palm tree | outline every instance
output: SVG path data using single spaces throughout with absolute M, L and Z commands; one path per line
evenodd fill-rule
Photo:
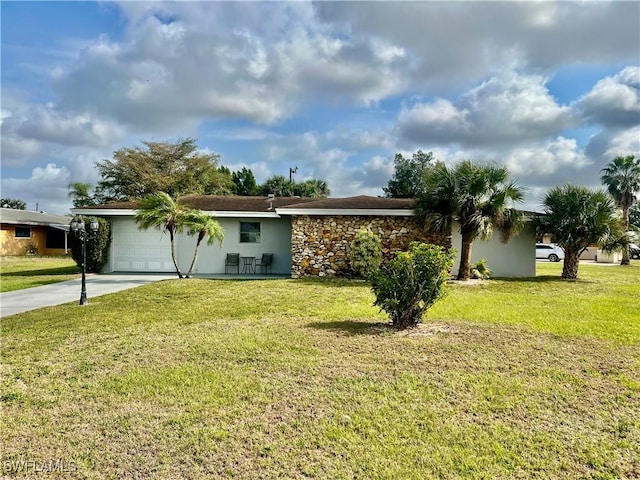
M 92 206 L 96 204 L 94 197 L 90 194 L 91 184 L 87 183 L 79 182 L 73 182 L 68 185 L 68 197 L 72 199 L 74 207 L 83 207 Z
M 504 243 L 519 231 L 524 223 L 524 214 L 508 205 L 522 201 L 523 191 L 515 182 L 510 181 L 507 167 L 491 164 L 476 164 L 466 159 L 450 168 L 440 161 L 433 166 L 425 169 L 425 191 L 417 197 L 414 211 L 417 220 L 428 228 L 429 232 L 451 236 L 454 221 L 458 221 L 462 242 L 460 264 L 457 279 L 467 281 L 470 277 L 470 262 L 473 241 L 477 238 L 487 240 L 493 233 L 494 229 L 501 231 L 501 238 Z
M 197 261 L 198 251 L 200 245 L 203 239 L 207 238 L 207 244 L 212 245 L 217 240 L 221 245 L 224 238 L 224 231 L 219 222 L 207 214 L 197 210 L 192 210 L 185 215 L 184 224 L 188 231 L 189 235 L 197 235 L 197 241 L 192 262 L 188 271 L 185 277 L 190 278 L 193 269 Z
M 625 245 L 625 236 L 621 222 L 616 212 L 616 205 L 612 198 L 603 191 L 593 190 L 585 187 L 568 184 L 561 187 L 556 187 L 547 192 L 543 202 L 544 214 L 536 220 L 537 231 L 552 234 L 557 242 L 565 251 L 565 256 L 562 274 L 562 278 L 571 279 L 577 279 L 580 254 L 591 244 L 599 244 L 603 249 L 613 251 Z
M 622 210 L 623 214 L 623 226 L 626 232 L 629 231 L 629 210 L 637 200 L 637 196 L 640 192 L 640 158 L 637 159 L 633 156 L 618 156 L 611 161 L 605 168 L 601 170 L 602 174 L 601 179 L 610 194 Z M 628 249 L 624 249 L 621 265 L 630 265 Z
M 186 215 L 190 210 L 190 208 L 180 204 L 168 194 L 164 192 L 157 192 L 147 196 L 138 202 L 138 211 L 135 216 L 135 220 L 139 225 L 139 229 L 146 230 L 149 228 L 157 228 L 169 234 L 171 245 L 171 254 L 174 265 L 179 278 L 184 278 L 178 266 L 175 253 L 175 235 L 183 230 Z

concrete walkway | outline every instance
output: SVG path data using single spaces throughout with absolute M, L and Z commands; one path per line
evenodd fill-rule
M 81 278 L 73 280 L 15 291 L 0 293 L 0 314 L 2 318 L 35 309 L 71 302 L 79 302 L 81 290 Z M 166 279 L 177 278 L 175 274 L 107 274 L 101 275 L 89 274 L 86 278 L 87 297 L 90 304 L 92 296 L 94 297 L 140 286 L 148 283 Z

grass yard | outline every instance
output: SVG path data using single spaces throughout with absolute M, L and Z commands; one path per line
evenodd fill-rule
M 631 479 L 640 477 L 640 264 L 630 268 L 581 265 L 581 281 L 559 281 L 561 265 L 539 264 L 540 277 L 525 281 L 497 280 L 473 286 L 452 286 L 450 295 L 435 307 L 423 326 L 409 333 L 390 331 L 375 308 L 369 288 L 363 282 L 276 280 L 271 281 L 171 280 L 93 299 L 87 307 L 68 304 L 9 317 L 2 322 L 2 473 L 10 478 L 33 478 L 35 467 L 51 461 L 74 473 L 61 473 L 59 478 L 256 479 L 304 478 L 333 479 L 527 478 Z
M 0 292 L 6 292 L 61 282 L 78 277 L 80 272 L 78 267 L 70 256 L 12 256 L 8 257 L 2 257 L 0 261 Z

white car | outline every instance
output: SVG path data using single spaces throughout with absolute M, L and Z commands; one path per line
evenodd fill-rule
M 564 259 L 565 256 L 564 251 L 560 246 L 554 244 L 550 244 L 536 243 L 536 259 L 547 259 L 551 262 L 558 262 Z

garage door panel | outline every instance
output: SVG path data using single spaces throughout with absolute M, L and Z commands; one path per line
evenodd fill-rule
M 168 272 L 173 270 L 173 264 L 171 260 L 170 238 L 156 230 L 140 231 L 134 221 L 121 221 L 115 223 L 113 231 L 114 256 L 113 263 L 115 271 L 160 272 Z

